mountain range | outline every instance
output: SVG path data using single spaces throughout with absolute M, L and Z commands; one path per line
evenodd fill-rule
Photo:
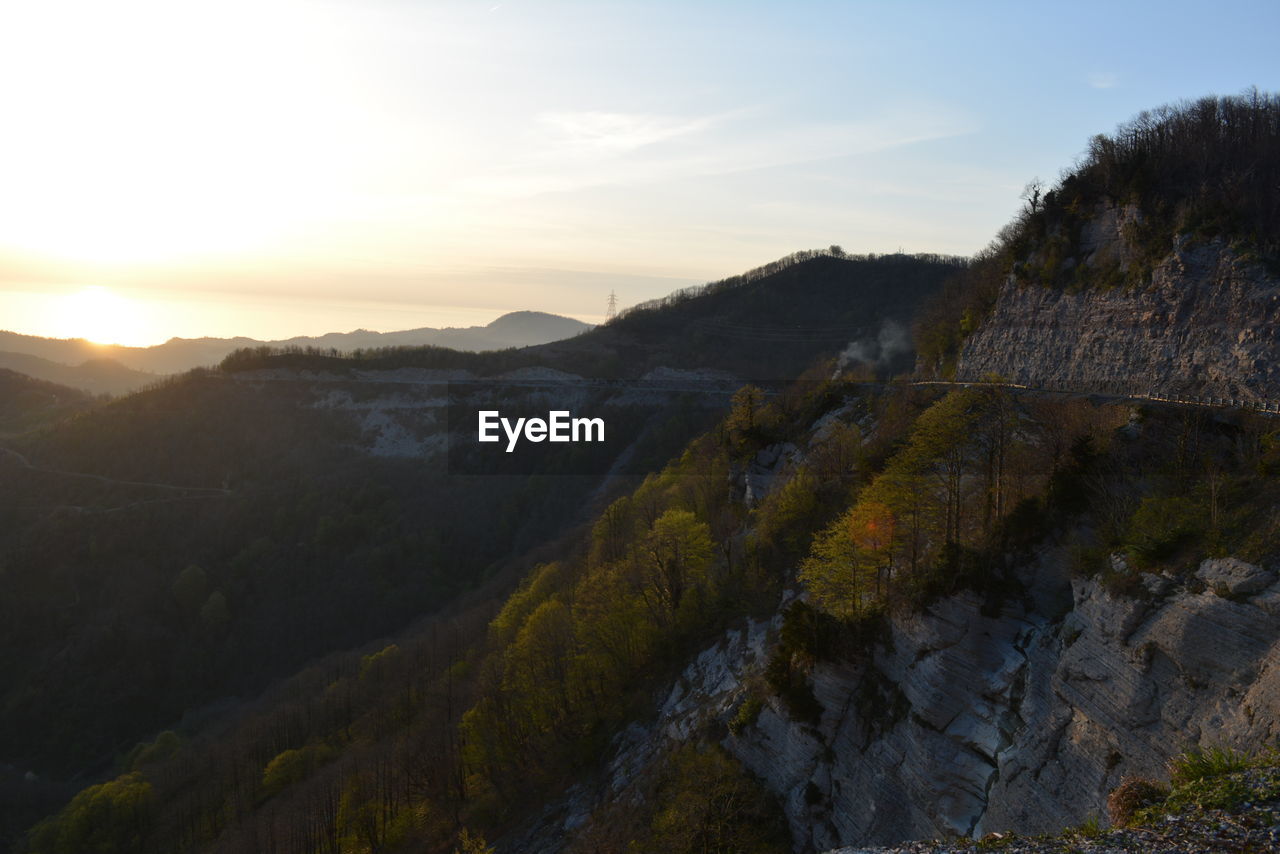
M 971 259 L 811 251 L 635 309 L 578 336 L 517 349 L 472 353 L 436 346 L 343 353 L 288 342 L 250 347 L 112 402 L 86 401 L 12 375 L 0 375 L 3 417 L 39 426 L 0 443 L 0 833 L 20 852 L 605 852 L 1274 851 L 1280 788 L 1280 444 L 1271 410 L 1280 346 L 1268 325 L 1280 293 L 1280 213 L 1272 191 L 1280 165 L 1280 98 L 1253 94 L 1157 109 L 1104 138 L 1050 190 L 1034 193 L 988 248 Z M 457 466 L 471 423 L 450 416 L 488 393 L 515 410 L 569 398 L 627 428 L 617 445 L 568 451 L 526 471 Z
M 0 330 L 0 367 L 97 394 L 121 394 L 136 390 L 165 376 L 199 367 L 213 366 L 236 349 L 265 346 L 329 349 L 343 351 L 432 345 L 466 351 L 498 350 L 522 347 L 569 338 L 591 329 L 591 325 L 571 318 L 535 311 L 518 311 L 502 315 L 487 325 L 461 328 L 422 328 L 384 333 L 365 330 L 267 341 L 243 337 L 229 338 L 171 339 L 162 344 L 145 347 L 97 344 L 81 339 L 51 339 Z

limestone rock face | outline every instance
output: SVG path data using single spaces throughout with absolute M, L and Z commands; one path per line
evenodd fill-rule
M 1280 403 L 1280 340 L 1275 331 L 1280 320 L 1280 280 L 1218 241 L 1192 246 L 1184 241 L 1153 270 L 1150 285 L 1144 288 L 1087 289 L 1077 293 L 1036 285 L 1004 284 L 992 314 L 965 343 L 956 368 L 958 380 L 979 380 L 994 373 L 1012 382 L 1043 389 L 1165 396 L 1193 396 L 1252 402 Z M 1126 268 L 1129 253 L 1121 236 L 1125 222 L 1138 214 L 1103 210 L 1082 233 L 1083 265 L 1108 256 Z
M 1197 571 L 1197 577 L 1204 581 L 1214 591 L 1230 596 L 1252 596 L 1258 594 L 1275 582 L 1276 576 L 1274 572 L 1231 558 L 1205 560 Z
M 1196 593 L 1166 577 L 1150 577 L 1150 599 L 1114 598 L 1093 581 L 1057 576 L 1061 592 L 1069 595 L 1070 611 L 1056 616 L 1033 604 L 1007 603 L 998 616 L 985 616 L 978 597 L 962 593 L 892 627 L 892 644 L 863 665 L 818 666 L 812 675 L 814 692 L 826 710 L 818 727 L 794 723 L 778 705 L 768 707 L 754 726 L 726 739 L 726 746 L 783 798 L 799 845 L 814 850 L 999 831 L 1048 832 L 1105 813 L 1105 798 L 1126 774 L 1165 779 L 1167 759 L 1193 745 L 1255 746 L 1280 735 L 1280 590 L 1274 573 L 1234 559 L 1204 562 L 1205 590 Z M 1051 573 L 1039 567 L 1040 584 Z
M 783 618 L 748 622 L 696 656 L 660 701 L 653 720 L 632 725 L 618 737 L 602 786 L 592 794 L 578 787 L 545 818 L 537 834 L 511 850 L 557 851 L 601 802 L 634 803 L 655 760 L 669 747 L 692 738 L 717 738 L 783 803 L 798 851 L 882 845 L 913 839 L 980 835 L 993 831 L 1050 832 L 1105 814 L 1106 795 L 1127 775 L 1166 779 L 1167 760 L 1191 746 L 1252 748 L 1280 737 L 1280 582 L 1273 571 L 1230 558 L 1205 561 L 1189 584 L 1167 576 L 1142 576 L 1145 597 L 1114 597 L 1093 580 L 1069 577 L 1066 554 L 1050 550 L 1021 572 L 1027 595 L 995 604 L 968 592 L 937 602 L 922 614 L 892 620 L 890 641 L 860 662 L 817 663 L 808 678 L 823 711 L 817 724 L 795 722 L 780 699 L 770 696 L 752 725 L 729 728 L 747 695 L 759 695 L 764 670 Z

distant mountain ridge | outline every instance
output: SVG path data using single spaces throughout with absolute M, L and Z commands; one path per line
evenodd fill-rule
M 431 345 L 466 351 L 488 351 L 542 344 L 568 338 L 591 329 L 592 325 L 573 318 L 536 311 L 519 311 L 506 314 L 483 326 L 434 328 L 428 327 L 382 333 L 361 329 L 348 332 L 266 341 L 245 337 L 184 339 L 175 337 L 162 344 L 146 347 L 95 344 L 83 339 L 52 339 L 0 330 L 0 366 L 44 379 L 92 391 L 115 393 L 133 390 L 163 375 L 216 364 L 236 349 L 259 346 L 332 348 L 342 351 L 388 347 Z M 51 364 L 23 360 L 21 356 L 37 358 Z M 119 370 L 102 367 L 111 364 L 119 365 Z M 97 368 L 85 368 L 91 361 Z
M 136 390 L 160 379 L 160 375 L 131 369 L 114 359 L 97 357 L 87 359 L 77 364 L 66 364 L 26 352 L 11 352 L 0 350 L 0 369 L 16 372 L 40 380 L 60 385 L 91 394 L 104 394 L 117 395 Z

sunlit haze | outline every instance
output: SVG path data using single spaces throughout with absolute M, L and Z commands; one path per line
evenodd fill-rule
M 364 327 L 383 330 L 483 323 L 506 311 L 534 308 L 599 321 L 612 289 L 623 306 L 751 267 L 798 249 L 838 243 L 850 251 L 971 253 L 986 244 L 1017 207 L 1020 189 L 1034 176 L 1052 179 L 1088 142 L 1140 110 L 1187 97 L 1280 85 L 1273 41 L 1280 10 L 1274 3 L 1217 3 L 1211 17 L 1201 7 L 1162 3 L 1159 15 L 1122 4 L 1027 4 L 403 2 L 55 2 L 4 4 L 0 29 L 0 329 L 138 344 L 205 335 L 276 338 Z

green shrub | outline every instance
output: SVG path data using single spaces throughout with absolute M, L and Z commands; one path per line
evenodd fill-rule
M 1149 598 L 1150 594 L 1147 588 L 1142 582 L 1141 574 L 1135 571 L 1123 569 L 1106 569 L 1099 577 L 1099 582 L 1103 589 L 1111 596 L 1117 598 L 1144 599 Z
M 1250 764 L 1249 756 L 1229 748 L 1211 747 L 1206 749 L 1194 748 L 1171 760 L 1169 766 L 1171 780 L 1176 787 L 1249 768 Z
M 127 770 L 137 770 L 144 765 L 157 763 L 169 758 L 182 746 L 182 738 L 172 731 L 167 730 L 160 733 L 152 743 L 138 743 L 126 757 L 123 764 Z
M 304 747 L 300 749 L 291 749 L 283 751 L 268 762 L 263 771 L 262 784 L 265 794 L 269 797 L 278 793 L 285 788 L 310 776 L 316 768 L 332 760 L 337 752 L 327 745 L 317 744 Z
M 1075 830 L 1077 834 L 1086 838 L 1091 839 L 1096 838 L 1102 835 L 1103 830 L 1099 816 L 1095 813 L 1088 816 Z
M 798 722 L 816 725 L 820 720 L 823 708 L 813 692 L 806 671 L 784 647 L 779 647 L 771 657 L 766 667 L 765 675 L 766 681 L 774 694 L 783 700 L 791 717 Z
M 734 735 L 738 735 L 746 728 L 755 724 L 763 708 L 763 700 L 759 697 L 753 695 L 747 697 L 740 705 L 734 717 L 728 725 L 730 730 Z
M 1130 520 L 1126 543 L 1127 551 L 1135 566 L 1146 568 L 1171 558 L 1182 546 L 1203 535 L 1206 512 L 1197 503 L 1184 496 L 1150 496 L 1143 501 Z
M 1280 756 L 1272 749 L 1255 756 L 1224 748 L 1196 748 L 1178 756 L 1168 764 L 1174 784 L 1172 793 L 1162 801 L 1140 809 L 1134 817 L 1135 823 L 1154 823 L 1169 815 L 1192 813 L 1207 810 L 1222 810 L 1233 813 L 1248 805 L 1280 800 Z

